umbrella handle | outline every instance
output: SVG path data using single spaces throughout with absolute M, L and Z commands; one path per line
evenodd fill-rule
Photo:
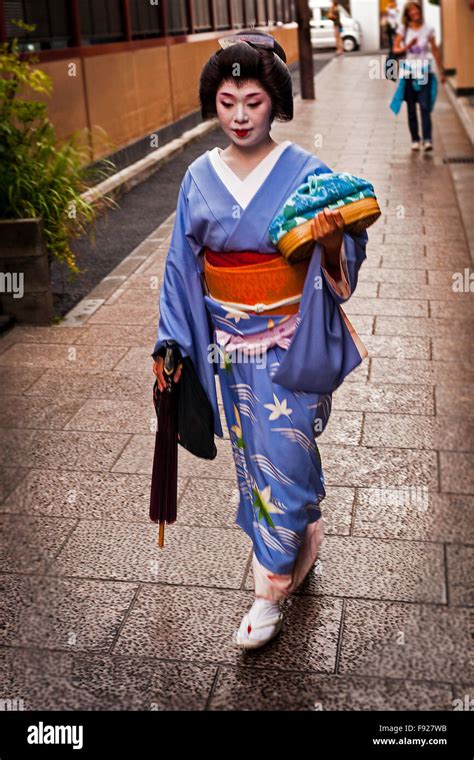
M 160 521 L 159 525 L 159 529 L 158 536 L 157 544 L 160 548 L 164 547 L 164 539 L 165 525 L 165 521 Z

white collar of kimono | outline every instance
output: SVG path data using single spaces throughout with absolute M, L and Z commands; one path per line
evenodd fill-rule
M 279 144 L 242 180 L 232 171 L 222 158 L 220 154 L 220 148 L 216 146 L 213 150 L 208 151 L 210 160 L 216 172 L 230 193 L 244 210 L 266 179 L 270 172 L 285 149 L 292 144 L 288 139 Z

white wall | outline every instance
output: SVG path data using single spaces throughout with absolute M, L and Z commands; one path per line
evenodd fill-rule
M 430 26 L 434 27 L 436 35 L 436 40 L 439 44 L 441 40 L 441 18 L 440 7 L 433 5 L 426 0 L 423 0 L 423 13 L 425 21 Z
M 361 51 L 374 51 L 380 49 L 380 33 L 379 4 L 378 0 L 350 0 L 351 17 L 360 23 L 362 31 L 362 40 Z

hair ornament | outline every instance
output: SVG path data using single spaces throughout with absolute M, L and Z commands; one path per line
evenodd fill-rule
M 244 34 L 229 36 L 218 39 L 218 41 L 222 49 L 224 49 L 232 45 L 242 42 L 266 49 L 273 50 L 275 46 L 275 39 L 270 35 Z

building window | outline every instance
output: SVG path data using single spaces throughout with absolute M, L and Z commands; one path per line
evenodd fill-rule
M 274 0 L 275 4 L 275 21 L 278 23 L 283 23 L 284 19 L 283 12 L 283 0 Z
M 228 5 L 227 0 L 216 0 L 215 6 L 216 10 L 216 25 L 217 29 L 229 29 L 230 25 L 228 10 Z
M 122 12 L 122 5 L 121 0 L 101 0 L 101 2 L 97 2 L 93 0 L 79 0 L 80 19 L 81 31 L 81 43 L 84 45 L 93 45 L 114 42 L 124 40 L 125 36 L 124 31 L 124 22 Z
M 152 5 L 149 1 L 139 0 L 129 0 L 130 14 L 131 14 L 132 34 L 132 39 L 142 39 L 150 37 L 155 37 L 161 35 L 160 14 L 159 8 L 156 4 Z
M 267 23 L 266 13 L 265 6 L 265 0 L 257 0 L 257 19 L 258 17 L 257 23 L 260 25 L 266 25 Z
M 168 21 L 168 32 L 170 35 L 177 34 L 187 34 L 189 31 L 186 8 L 186 0 L 166 0 L 166 9 Z
M 255 4 L 254 0 L 245 0 L 246 14 L 247 27 L 256 26 Z
M 275 12 L 275 0 L 268 0 L 268 25 L 273 25 L 276 23 Z
M 194 0 L 193 4 L 194 14 L 194 27 L 196 32 L 208 31 L 212 29 L 209 2 L 209 0 Z
M 7 38 L 9 39 L 18 38 L 18 45 L 20 50 L 25 52 L 67 48 L 72 46 L 72 29 L 69 11 L 69 2 L 65 0 L 27 0 L 12 2 L 7 0 L 4 4 Z M 26 32 L 13 24 L 13 20 L 21 20 L 29 24 L 36 24 L 36 29 L 32 32 Z
M 243 4 L 241 0 L 232 0 L 233 27 L 237 29 L 244 27 Z

